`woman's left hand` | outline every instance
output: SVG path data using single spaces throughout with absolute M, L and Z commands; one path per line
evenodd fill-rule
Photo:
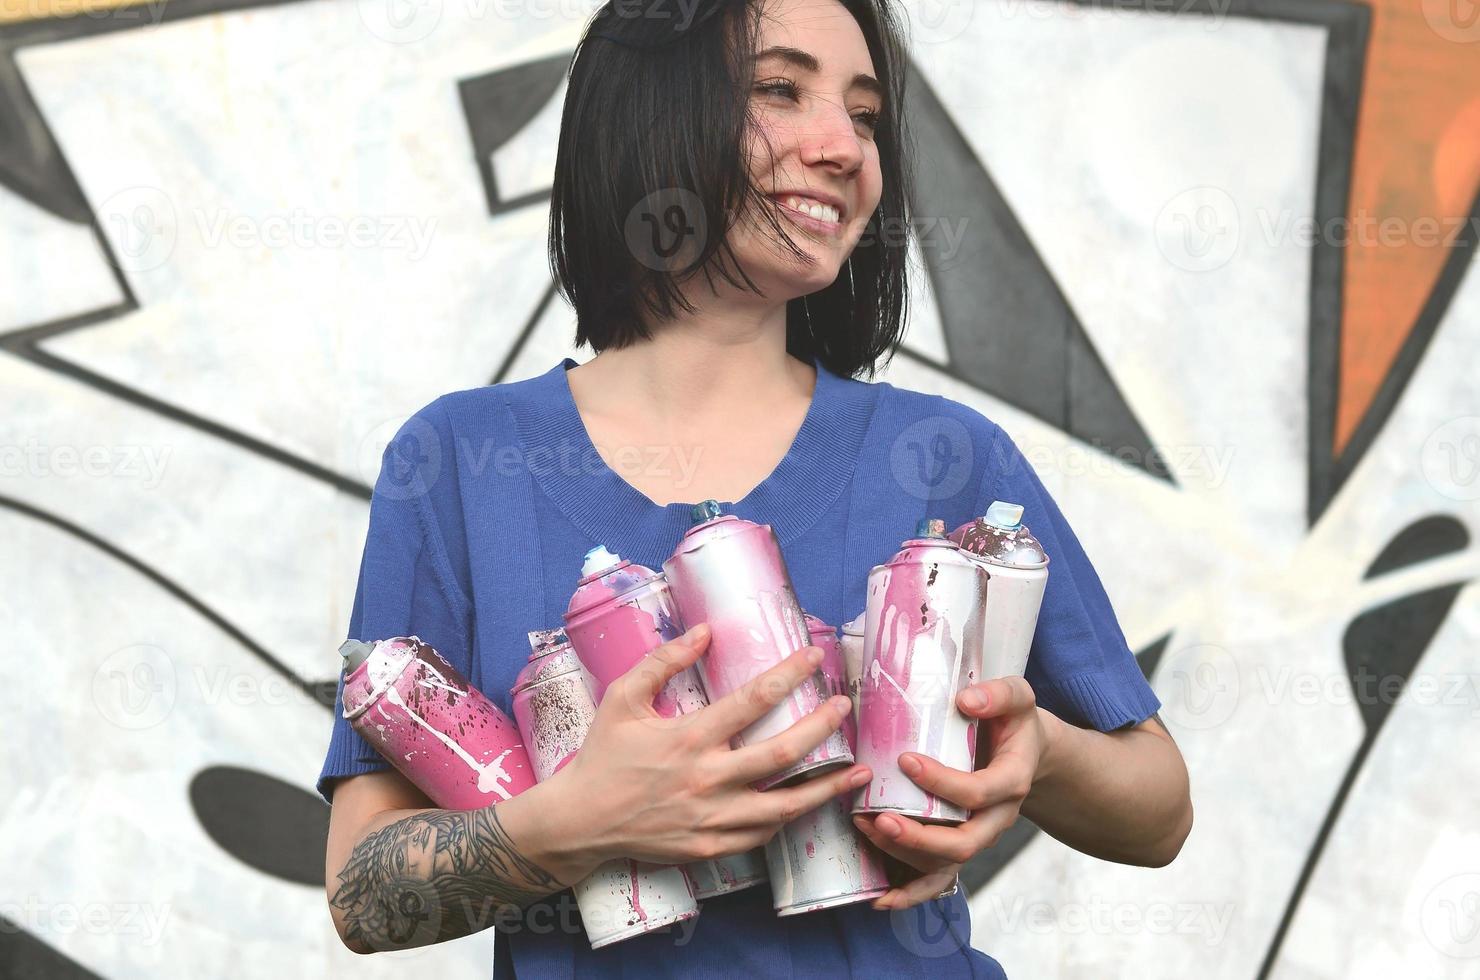
M 1013 825 L 1042 765 L 1049 738 L 1031 686 L 1020 676 L 983 681 L 959 693 L 956 702 L 962 712 L 977 719 L 978 758 L 984 743 L 989 750 L 989 765 L 974 772 L 959 771 L 918 753 L 908 752 L 900 756 L 900 769 L 922 788 L 971 811 L 970 819 L 956 826 L 928 825 L 894 813 L 854 815 L 855 824 L 879 849 L 923 873 L 907 884 L 893 889 L 873 902 L 874 909 L 903 909 L 935 898 L 952 887 L 962 866 L 979 852 L 997 844 L 1003 834 Z

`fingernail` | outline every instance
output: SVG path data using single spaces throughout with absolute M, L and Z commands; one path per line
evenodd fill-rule
M 846 696 L 839 695 L 829 698 L 828 704 L 838 713 L 840 717 L 845 717 L 852 712 L 852 701 Z
M 710 629 L 708 623 L 700 623 L 688 629 L 684 635 L 686 640 L 697 640 L 702 639 L 708 635 Z
M 894 819 L 884 815 L 877 819 L 875 825 L 879 829 L 887 836 L 894 837 L 898 836 L 902 829 Z
M 975 710 L 983 710 L 987 705 L 987 701 L 984 695 L 980 691 L 975 688 L 969 688 L 960 695 L 961 703 L 966 707 Z
M 870 772 L 865 769 L 859 769 L 852 774 L 849 779 L 849 785 L 853 787 L 857 787 L 861 786 L 870 780 L 871 776 Z
M 819 647 L 808 647 L 807 658 L 808 662 L 815 666 L 821 663 L 824 656 L 824 651 Z
M 918 758 L 912 755 L 906 755 L 901 758 L 899 766 L 907 775 L 916 776 L 920 774 L 923 768 Z

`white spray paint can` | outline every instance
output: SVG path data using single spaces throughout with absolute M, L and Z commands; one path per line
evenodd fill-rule
M 998 501 L 991 503 L 986 514 L 957 528 L 949 536 L 965 553 L 982 560 L 992 579 L 988 593 L 983 658 L 983 678 L 1022 676 L 1025 671 L 1046 585 L 1049 559 L 1029 528 L 1021 523 L 1023 508 L 1019 505 Z
M 537 780 L 544 781 L 574 758 L 590 727 L 596 711 L 593 682 L 570 645 L 563 629 L 534 631 L 528 635 L 534 652 L 512 687 L 513 709 Z M 572 887 L 591 946 L 595 949 L 672 925 L 697 916 L 699 909 L 689 877 L 683 869 L 619 858 L 604 863 Z
M 773 905 L 780 917 L 870 900 L 888 892 L 889 886 L 882 856 L 851 822 L 851 793 L 833 797 L 802 816 L 785 824 L 764 848 L 772 888 Z M 811 614 L 805 615 L 811 641 L 825 651 L 820 667 L 830 696 L 844 689 L 843 659 L 834 628 Z M 847 718 L 842 726 L 853 748 L 857 731 Z

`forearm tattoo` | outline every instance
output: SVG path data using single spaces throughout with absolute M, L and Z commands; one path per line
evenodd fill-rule
M 522 854 L 501 826 L 494 806 L 472 811 L 433 811 L 404 818 L 369 835 L 356 846 L 338 877 L 340 884 L 330 903 L 343 911 L 347 942 L 359 941 L 374 951 L 422 946 L 464 936 L 490 926 L 501 909 L 518 909 L 566 886 Z

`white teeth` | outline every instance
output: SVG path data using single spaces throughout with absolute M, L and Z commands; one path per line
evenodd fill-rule
M 782 201 L 787 207 L 807 214 L 817 219 L 835 223 L 839 222 L 840 216 L 838 209 L 831 206 L 793 195 L 786 198 Z

